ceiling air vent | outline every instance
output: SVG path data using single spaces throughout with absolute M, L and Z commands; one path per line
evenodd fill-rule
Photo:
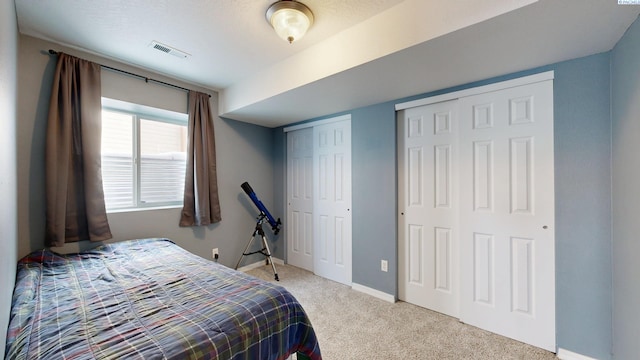
M 160 43 L 156 41 L 152 41 L 150 45 L 149 46 L 155 49 L 174 56 L 181 58 L 186 58 L 190 56 L 191 55 L 181 51 L 167 45 Z

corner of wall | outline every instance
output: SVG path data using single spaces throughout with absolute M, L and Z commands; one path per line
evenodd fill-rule
M 0 291 L 0 332 L 0 349 L 5 349 L 5 342 L 9 320 L 11 301 L 15 279 L 17 255 L 17 230 L 16 209 L 17 205 L 16 190 L 17 186 L 16 139 L 17 107 L 17 69 L 18 35 L 15 6 L 14 1 L 2 1 L 0 5 L 0 129 L 0 168 L 4 169 L 0 173 L 0 226 L 2 233 L 0 240 Z
M 640 197 L 636 180 L 640 177 L 640 159 L 636 156 L 640 149 L 640 125 L 637 120 L 640 116 L 640 70 L 637 65 L 640 61 L 640 20 L 636 19 L 611 51 L 610 73 L 611 91 L 611 132 L 612 216 L 612 324 L 613 340 L 612 350 L 614 359 L 625 359 L 636 358 L 640 352 L 640 344 L 637 340 L 637 335 L 640 331 L 640 314 L 637 310 L 637 301 L 640 296 L 640 283 L 637 278 L 640 267 L 636 257 L 640 249 L 640 244 L 637 240 L 637 235 L 640 228 L 635 210 Z

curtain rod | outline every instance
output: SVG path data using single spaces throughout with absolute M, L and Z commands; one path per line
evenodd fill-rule
M 175 88 L 189 92 L 190 89 L 179 86 L 169 83 L 157 80 L 144 76 L 123 70 L 97 63 L 100 67 L 113 71 L 118 72 L 145 80 L 145 82 L 154 82 L 163 85 Z M 52 55 L 58 55 L 57 51 L 50 49 L 49 48 L 48 53 Z M 206 94 L 210 97 L 212 95 Z

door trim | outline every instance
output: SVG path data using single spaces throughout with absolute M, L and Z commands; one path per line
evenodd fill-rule
M 326 119 L 313 121 L 312 122 L 304 123 L 283 128 L 284 133 L 297 130 L 305 128 L 318 126 L 345 120 L 351 120 L 351 114 L 342 115 Z
M 481 86 L 466 89 L 420 99 L 396 104 L 394 109 L 398 111 L 421 106 L 460 98 L 510 88 L 554 79 L 554 71 L 548 71 L 528 76 L 520 77 L 515 79 L 503 81 Z

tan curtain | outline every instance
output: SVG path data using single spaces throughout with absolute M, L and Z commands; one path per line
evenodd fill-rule
M 180 226 L 198 226 L 207 225 L 221 221 L 221 214 L 218 193 L 215 146 L 213 120 L 209 104 L 209 95 L 190 90 L 189 95 L 189 113 L 187 166 L 185 180 L 184 204 L 180 221 Z
M 105 209 L 101 170 L 101 88 L 100 65 L 59 52 L 51 94 L 46 143 L 46 246 L 61 246 L 66 242 L 73 242 L 83 240 L 100 241 L 112 238 Z

